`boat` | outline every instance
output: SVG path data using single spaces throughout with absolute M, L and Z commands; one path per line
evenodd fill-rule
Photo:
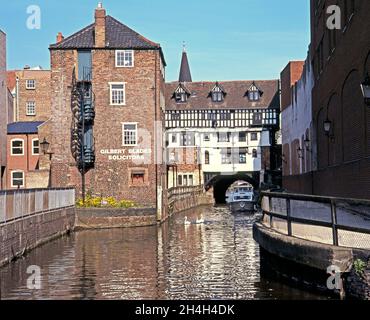
M 226 202 L 229 206 L 230 210 L 233 212 L 255 212 L 255 204 L 254 189 L 252 185 L 246 182 L 237 182 L 228 189 L 226 193 Z

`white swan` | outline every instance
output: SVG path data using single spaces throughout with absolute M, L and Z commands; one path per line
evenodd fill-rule
M 190 220 L 189 222 L 187 216 L 185 216 L 184 221 L 185 226 L 186 225 L 190 225 L 191 224 Z
M 198 219 L 196 220 L 196 224 L 203 224 L 205 221 L 203 217 L 203 215 L 201 215 L 200 219 Z

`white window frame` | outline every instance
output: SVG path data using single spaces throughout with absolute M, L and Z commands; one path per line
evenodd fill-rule
M 34 138 L 36 139 L 32 139 L 32 155 L 40 155 L 40 143 L 38 138 Z M 38 147 L 39 152 L 38 150 L 38 153 L 35 153 L 34 151 L 35 147 L 34 144 L 37 140 L 38 142 L 39 143 L 37 149 Z
M 130 147 L 137 146 L 138 144 L 138 123 L 136 122 L 126 122 L 122 123 L 122 146 Z M 134 132 L 135 134 L 135 144 L 126 144 L 125 141 L 125 131 Z M 136 127 L 136 129 L 134 130 L 125 130 L 125 125 L 135 125 Z
M 27 101 L 26 104 L 26 116 L 35 116 L 36 114 L 36 102 L 34 101 Z M 32 113 L 29 112 L 29 106 L 30 104 L 34 104 L 33 105 L 34 112 Z
M 18 188 L 18 186 L 18 185 L 14 185 L 13 180 L 14 178 L 13 177 L 14 173 L 22 173 L 22 185 L 19 186 L 23 188 L 25 185 L 25 176 L 24 171 L 20 170 L 13 170 L 15 171 L 11 171 L 11 187 L 14 188 Z
M 133 68 L 135 63 L 134 60 L 134 50 L 116 50 L 115 53 L 115 66 L 118 68 Z M 127 65 L 126 62 L 130 61 L 127 59 L 126 61 L 126 55 L 127 53 L 131 53 L 132 57 L 132 63 L 131 65 Z M 123 55 L 123 65 L 118 64 L 119 58 L 118 60 L 118 55 L 121 54 Z
M 26 89 L 29 90 L 35 90 L 36 88 L 36 80 L 34 79 L 27 79 L 26 82 Z M 30 83 L 33 83 L 33 86 L 30 86 Z
M 25 146 L 24 139 L 16 138 L 17 139 L 12 139 L 10 142 L 11 156 L 24 156 L 24 150 Z M 22 143 L 22 153 L 20 154 L 14 154 L 13 151 L 13 142 L 17 142 L 15 141 L 21 141 Z
M 110 105 L 113 106 L 125 106 L 126 104 L 126 82 L 109 82 L 110 92 Z M 122 88 L 123 94 L 123 102 L 121 103 L 113 103 L 112 94 L 113 94 L 112 87 L 114 85 L 123 85 L 123 90 Z M 122 90 L 120 89 L 113 89 L 116 90 Z

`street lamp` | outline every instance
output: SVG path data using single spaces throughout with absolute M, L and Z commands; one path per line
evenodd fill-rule
M 332 122 L 327 118 L 324 122 L 324 130 L 325 134 L 329 136 L 331 130 Z
M 303 159 L 303 150 L 300 146 L 297 150 L 298 154 L 298 158 L 301 159 Z
M 307 135 L 304 141 L 305 147 L 308 152 L 310 149 L 310 140 L 308 136 Z
M 365 102 L 369 107 L 370 105 L 370 77 L 368 72 L 365 77 L 365 79 L 363 83 L 361 83 L 361 88 L 362 92 Z
M 44 155 L 49 155 L 50 166 L 49 169 L 49 189 L 52 185 L 51 178 L 51 162 L 53 153 L 49 151 L 50 145 L 50 143 L 46 140 L 45 136 L 43 142 L 40 143 L 41 149 Z

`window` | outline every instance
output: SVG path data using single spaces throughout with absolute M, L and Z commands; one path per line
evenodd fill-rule
M 24 172 L 22 171 L 12 171 L 11 174 L 11 186 L 12 188 L 17 187 L 24 187 Z
M 220 132 L 222 133 L 218 133 L 218 142 L 230 142 L 230 136 L 231 136 L 230 132 L 224 133 Z
M 193 174 L 179 174 L 178 177 L 178 185 L 181 186 L 193 186 L 194 184 L 194 178 Z
M 175 99 L 177 103 L 183 103 L 187 102 L 187 101 L 189 94 L 181 84 L 180 84 L 175 91 L 174 96 Z
M 206 142 L 209 142 L 210 140 L 210 134 L 204 134 L 204 138 L 202 139 Z
M 252 153 L 252 157 L 255 158 L 259 157 L 258 156 L 257 149 L 253 149 Z
M 251 135 L 251 141 L 257 141 L 258 139 L 258 133 L 256 132 L 252 132 Z
M 250 101 L 259 101 L 263 93 L 263 92 L 259 90 L 255 83 L 253 83 L 250 88 L 249 88 L 247 92 L 247 96 Z
M 110 83 L 110 104 L 113 105 L 125 105 L 125 83 Z
M 221 155 L 221 160 L 222 164 L 231 164 L 232 162 L 232 155 L 231 148 L 227 148 L 227 149 L 222 150 Z
M 181 132 L 180 142 L 180 146 L 195 146 L 195 134 L 191 132 L 183 132 L 182 134 Z
M 33 139 L 32 142 L 32 155 L 39 155 L 40 148 L 39 144 L 39 140 L 37 139 Z
M 117 50 L 116 53 L 116 67 L 133 67 L 134 65 L 134 51 L 132 50 Z
M 177 135 L 176 134 L 172 134 L 171 136 L 172 140 L 171 139 L 172 143 L 176 143 L 177 141 Z
M 34 80 L 26 80 L 26 89 L 30 90 L 34 90 L 36 87 L 36 81 Z
M 252 121 L 252 125 L 257 126 L 262 126 L 262 113 L 260 112 L 255 112 L 254 114 L 253 112 Z
M 134 186 L 139 186 L 145 184 L 145 172 L 143 171 L 132 171 L 131 174 L 131 184 Z
M 11 155 L 16 155 L 16 156 L 25 154 L 24 153 L 23 147 L 24 141 L 21 139 L 15 139 L 11 141 Z
M 133 146 L 137 145 L 137 124 L 135 123 L 123 123 L 123 146 Z
M 223 100 L 223 93 L 221 92 L 212 92 L 212 101 L 215 102 L 222 102 Z
M 181 186 L 183 185 L 182 175 L 178 175 L 178 185 Z
M 247 152 L 246 148 L 243 148 L 239 149 L 239 163 L 242 164 L 246 164 L 246 156 Z
M 239 132 L 239 142 L 246 142 L 246 132 Z
M 92 77 L 92 54 L 90 49 L 90 51 L 86 50 L 79 50 L 78 53 L 78 79 L 80 80 L 84 80 L 91 81 Z
M 32 116 L 36 115 L 36 103 L 34 101 L 30 101 L 26 103 L 26 115 L 28 116 Z
M 208 165 L 210 164 L 210 156 L 209 151 L 205 151 L 205 164 Z

